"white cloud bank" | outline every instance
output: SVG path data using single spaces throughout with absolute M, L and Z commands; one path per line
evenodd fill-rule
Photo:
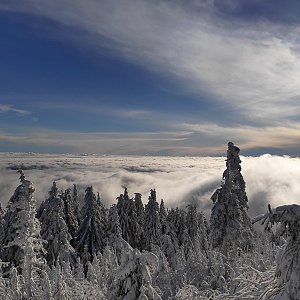
M 158 199 L 163 198 L 168 206 L 183 206 L 191 202 L 198 203 L 200 207 L 208 216 L 212 205 L 210 198 L 213 192 L 220 184 L 223 171 L 225 167 L 225 157 L 160 157 L 116 156 L 93 156 L 57 155 L 6 154 L 2 153 L 0 157 L 1 172 L 0 177 L 0 200 L 3 206 L 8 200 L 19 183 L 16 169 L 23 168 L 28 179 L 32 181 L 36 189 L 36 197 L 39 202 L 45 199 L 53 181 L 57 181 L 59 188 L 63 189 L 71 187 L 73 183 L 77 183 L 82 193 L 87 185 L 93 185 L 95 190 L 99 192 L 106 204 L 113 203 L 118 195 L 123 192 L 123 186 L 128 187 L 131 196 L 136 192 L 142 193 L 144 203 L 146 202 L 151 188 L 156 188 Z M 265 212 L 269 203 L 274 206 L 289 203 L 299 203 L 300 195 L 300 158 L 295 158 L 265 155 L 258 157 L 242 157 L 242 173 L 246 182 L 246 187 L 249 200 L 250 214 L 252 216 Z

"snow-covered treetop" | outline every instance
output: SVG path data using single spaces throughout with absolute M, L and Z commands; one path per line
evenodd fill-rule
M 20 175 L 20 180 L 22 184 L 26 179 L 25 180 L 25 175 L 23 171 L 24 170 L 18 170 L 18 172 Z
M 32 193 L 35 191 L 32 185 L 32 184 L 28 179 L 27 181 L 24 173 L 23 170 L 19 170 L 17 171 L 20 175 L 20 182 L 21 182 L 23 186 L 25 186 L 29 188 L 29 192 Z
M 211 216 L 211 230 L 210 235 L 213 248 L 219 247 L 226 254 L 230 249 L 239 247 L 243 249 L 248 249 L 252 248 L 253 242 L 253 230 L 250 219 L 247 214 L 248 204 L 247 205 L 248 200 L 245 188 L 245 182 L 241 173 L 240 159 L 239 154 L 241 150 L 230 141 L 228 145 L 226 165 L 226 169 L 223 174 L 223 179 L 221 187 L 215 191 L 211 198 L 214 204 Z
M 267 206 L 269 211 L 265 214 L 255 217 L 252 221 L 253 224 L 262 220 L 262 224 L 266 227 L 271 226 L 275 223 L 281 223 L 285 230 L 290 234 L 291 238 L 295 240 L 300 238 L 300 205 L 295 204 L 285 205 L 276 207 L 272 210 L 270 205 Z
M 227 157 L 226 167 L 231 170 L 238 169 L 240 172 L 241 168 L 240 165 L 241 161 L 239 157 L 239 155 L 240 149 L 236 146 L 235 146 L 233 142 L 229 142 L 228 144 Z
M 150 196 L 153 201 L 156 201 L 156 192 L 155 188 L 150 190 L 150 195 L 149 199 L 150 201 Z
M 58 189 L 55 181 L 54 181 L 50 191 L 49 192 L 49 197 L 52 198 L 56 198 L 58 195 Z

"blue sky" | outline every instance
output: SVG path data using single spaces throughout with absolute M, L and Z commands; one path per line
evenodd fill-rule
M 234 140 L 243 150 L 243 154 L 272 153 L 298 155 L 300 145 L 300 32 L 299 1 L 281 1 L 251 0 L 191 0 L 187 1 L 139 0 L 50 0 L 41 2 L 35 0 L 11 1 L 1 0 L 0 5 L 0 150 L 65 153 L 133 154 L 160 155 L 214 155 L 225 154 L 227 140 Z

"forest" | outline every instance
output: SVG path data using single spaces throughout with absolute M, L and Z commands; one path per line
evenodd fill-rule
M 78 299 L 124 299 L 128 300 L 185 299 L 282 299 L 295 300 L 300 298 L 300 206 L 295 204 L 276 207 L 262 207 L 262 214 L 252 219 L 248 215 L 248 200 L 246 192 L 246 185 L 241 172 L 240 149 L 229 141 L 227 153 L 226 168 L 223 174 L 221 184 L 211 197 L 212 203 L 211 213 L 209 221 L 195 204 L 179 207 L 166 208 L 163 199 L 157 199 L 155 187 L 149 187 L 150 191 L 148 199 L 144 204 L 140 192 L 131 196 L 126 188 L 116 199 L 116 203 L 106 208 L 99 194 L 91 185 L 86 188 L 84 197 L 80 198 L 76 185 L 65 190 L 60 190 L 55 181 L 50 187 L 48 197 L 38 207 L 34 194 L 33 183 L 27 179 L 23 171 L 19 169 L 20 183 L 10 199 L 5 210 L 1 209 L 0 218 L 1 257 L 0 299 L 51 299 L 55 300 Z

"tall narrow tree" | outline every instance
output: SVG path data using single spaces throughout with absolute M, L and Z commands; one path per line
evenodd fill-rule
M 161 233 L 161 226 L 159 214 L 159 206 L 156 200 L 156 191 L 151 189 L 150 193 L 149 200 L 145 207 L 145 213 L 144 234 L 144 241 L 145 249 L 150 250 L 151 250 L 151 244 L 159 245 Z
M 21 184 L 17 188 L 14 193 L 9 202 L 7 211 L 4 218 L 5 222 L 3 244 L 4 242 L 4 260 L 9 262 L 13 265 L 17 267 L 18 271 L 24 277 L 24 297 L 30 299 L 34 296 L 38 297 L 42 280 L 41 270 L 45 267 L 45 262 L 43 258 L 43 252 L 44 252 L 42 240 L 40 234 L 40 223 L 36 216 L 36 203 L 34 197 L 33 198 L 34 189 L 31 182 L 26 179 L 23 172 L 19 170 Z
M 188 205 L 187 208 L 186 222 L 189 235 L 190 236 L 193 243 L 193 248 L 206 254 L 208 249 L 208 230 L 206 220 L 203 214 L 197 212 L 197 207 L 194 205 Z
M 42 202 L 37 210 L 37 214 L 36 214 L 38 219 L 40 219 L 41 216 L 45 207 L 48 207 L 53 199 L 58 195 L 58 190 L 55 180 L 52 185 L 51 189 L 48 193 L 48 198 Z
M 92 186 L 91 186 L 86 189 L 86 192 L 84 200 L 84 205 L 82 209 L 81 223 L 78 231 L 76 237 L 76 250 L 81 259 L 81 261 L 84 265 L 86 270 L 87 265 L 88 261 L 93 261 L 94 256 L 103 251 L 106 244 L 106 240 L 104 228 L 102 212 L 101 208 L 98 204 Z
M 64 203 L 62 199 L 58 196 L 58 190 L 54 181 L 51 191 L 48 193 L 51 194 L 51 201 L 47 202 L 40 217 L 41 225 L 41 235 L 43 239 L 47 241 L 45 248 L 47 252 L 46 259 L 49 265 L 52 266 L 56 265 L 57 259 L 59 259 L 61 263 L 64 262 L 69 262 L 73 267 L 75 262 L 75 251 L 70 244 L 72 238 L 68 230 L 67 225 L 65 221 L 64 208 Z
M 77 219 L 78 225 L 79 223 L 80 218 L 79 211 L 79 203 L 78 194 L 77 185 L 75 184 L 73 184 L 72 197 L 72 202 L 74 214 Z
M 72 238 L 71 244 L 74 246 L 75 244 L 74 240 L 78 229 L 78 216 L 76 212 L 77 208 L 78 210 L 77 203 L 72 202 L 74 198 L 73 198 L 71 193 L 71 189 L 66 189 L 61 195 L 64 205 L 64 215 L 65 221 L 67 225 L 68 230 Z
M 123 196 L 122 194 L 118 197 L 118 201 L 117 205 L 119 217 L 120 225 L 122 232 L 122 236 L 132 247 L 136 248 L 136 247 L 140 248 L 141 246 L 142 228 L 139 223 L 136 212 L 136 208 L 134 200 L 129 198 L 127 188 L 125 188 Z
M 141 227 L 143 227 L 144 223 L 144 214 L 145 214 L 144 210 L 144 206 L 142 201 L 141 194 L 139 193 L 135 193 L 134 201 L 136 213 L 138 222 Z
M 240 159 L 239 155 L 240 149 L 231 142 L 229 142 L 228 145 L 226 167 L 227 167 L 223 174 L 223 181 L 221 187 L 217 189 L 211 198 L 214 204 L 211 215 L 210 222 L 210 241 L 213 248 L 217 248 L 222 252 L 226 254 L 232 251 L 235 252 L 239 248 L 249 251 L 253 246 L 253 231 L 250 219 L 247 213 L 248 206 L 247 204 L 248 200 L 245 189 L 245 182 L 241 173 Z

